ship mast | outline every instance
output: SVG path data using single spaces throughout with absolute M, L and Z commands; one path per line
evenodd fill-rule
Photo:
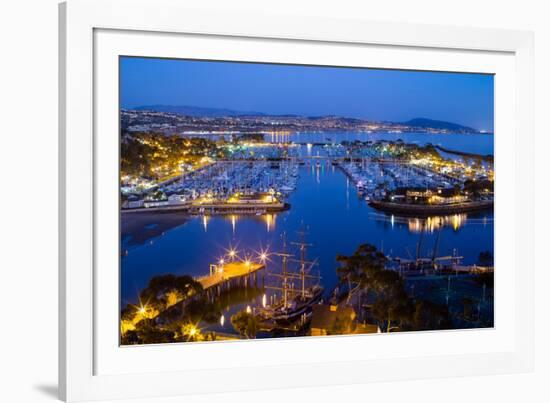
M 319 282 L 320 276 L 315 276 L 308 274 L 309 270 L 318 263 L 316 260 L 312 262 L 306 260 L 306 247 L 312 245 L 304 242 L 303 241 L 303 235 L 305 231 L 302 235 L 302 242 L 292 242 L 293 245 L 298 245 L 300 249 L 300 260 L 293 259 L 294 255 L 287 253 L 286 233 L 282 233 L 283 245 L 282 253 L 274 253 L 274 255 L 282 257 L 282 269 L 280 274 L 274 273 L 270 273 L 270 275 L 282 278 L 282 287 L 269 286 L 266 288 L 282 291 L 283 303 L 283 307 L 287 308 L 289 305 L 289 297 L 298 294 L 302 300 L 307 300 L 305 279 L 315 279 Z M 298 272 L 288 271 L 288 262 L 295 262 L 300 263 L 300 269 Z M 294 280 L 301 280 L 301 291 L 296 291 L 294 287 Z
M 301 295 L 304 300 L 305 298 L 305 290 L 306 268 L 306 264 L 310 264 L 311 268 L 316 262 L 310 262 L 306 261 L 306 251 L 308 246 L 312 246 L 312 244 L 304 242 L 306 233 L 303 229 L 296 232 L 300 235 L 300 242 L 291 242 L 291 244 L 298 246 L 300 251 L 300 260 L 297 262 L 300 263 L 301 290 Z
M 282 257 L 282 274 L 281 276 L 283 280 L 282 282 L 283 286 L 282 288 L 283 292 L 283 306 L 286 307 L 288 306 L 288 291 L 289 286 L 288 282 L 287 263 L 288 259 L 294 255 L 292 255 L 287 253 L 286 248 L 286 234 L 284 231 L 282 235 L 283 243 L 283 249 L 281 253 L 275 253 L 275 255 Z

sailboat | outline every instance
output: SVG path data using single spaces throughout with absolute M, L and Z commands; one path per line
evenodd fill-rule
M 282 269 L 280 273 L 271 273 L 271 275 L 280 279 L 280 285 L 276 286 L 267 286 L 266 288 L 281 292 L 281 298 L 278 303 L 266 310 L 265 314 L 267 318 L 279 322 L 291 322 L 310 312 L 313 305 L 319 303 L 323 296 L 323 287 L 319 284 L 320 276 L 310 274 L 311 269 L 318 263 L 315 261 L 308 261 L 306 257 L 306 248 L 312 244 L 305 243 L 303 238 L 304 232 L 301 232 L 302 238 L 300 242 L 292 242 L 292 244 L 298 246 L 300 253 L 300 259 L 294 259 L 294 255 L 290 254 L 286 252 L 286 241 L 283 233 L 283 252 L 274 254 L 282 258 Z M 298 270 L 289 270 L 288 263 L 298 263 Z M 307 285 L 313 280 L 317 280 L 313 285 Z M 299 288 L 295 287 L 295 282 L 299 282 Z

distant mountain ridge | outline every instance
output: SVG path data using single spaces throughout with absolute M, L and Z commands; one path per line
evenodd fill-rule
M 274 116 L 284 118 L 300 117 L 300 115 L 292 114 L 269 114 L 260 112 L 248 111 L 242 111 L 220 108 L 200 107 L 184 105 L 162 105 L 147 105 L 130 108 L 133 110 L 163 112 L 195 117 L 233 117 L 256 116 Z M 481 133 L 477 129 L 451 122 L 419 117 L 403 122 L 386 122 L 393 124 L 399 124 L 426 130 L 428 129 L 445 130 L 450 132 L 473 133 Z M 336 116 L 332 115 L 324 115 L 320 116 L 302 116 L 307 119 L 316 120 L 332 117 L 348 121 L 369 121 L 366 119 L 362 119 Z
M 415 118 L 410 120 L 402 123 L 405 125 L 427 129 L 429 128 L 434 129 L 462 132 L 470 132 L 475 133 L 479 132 L 479 130 L 466 126 L 450 122 L 430 119 L 426 118 Z

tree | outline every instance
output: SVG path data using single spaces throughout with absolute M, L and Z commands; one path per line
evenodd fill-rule
M 173 299 L 175 294 L 181 296 L 181 299 L 185 299 L 202 291 L 202 287 L 200 283 L 196 281 L 190 276 L 186 275 L 182 276 L 178 276 L 171 274 L 166 274 L 153 277 L 146 288 L 141 291 L 140 296 L 140 300 L 159 309 L 165 309 L 170 305 L 174 305 L 174 301 L 168 299 Z
M 342 283 L 351 283 L 359 285 L 362 288 L 366 288 L 370 279 L 372 279 L 374 275 L 384 269 L 386 258 L 384 254 L 378 251 L 376 247 L 370 244 L 361 244 L 352 256 L 347 256 L 339 255 L 336 260 L 342 264 L 337 270 L 337 275 Z
M 231 322 L 235 330 L 242 336 L 249 338 L 255 338 L 258 330 L 258 320 L 251 314 L 245 311 L 241 311 L 231 316 Z
M 412 304 L 405 290 L 402 278 L 397 272 L 389 270 L 381 270 L 373 276 L 373 288 L 376 294 L 376 300 L 373 306 L 373 313 L 382 328 L 385 323 L 386 331 L 390 331 L 392 324 L 397 321 L 401 328 L 404 322 L 409 322 L 412 311 Z
M 154 344 L 176 342 L 174 332 L 161 327 L 156 324 L 155 320 L 151 319 L 143 319 L 135 325 L 135 330 L 130 330 L 122 336 L 122 344 Z

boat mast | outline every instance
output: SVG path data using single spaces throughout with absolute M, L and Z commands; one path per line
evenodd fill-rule
M 283 232 L 282 236 L 283 242 L 283 249 L 282 253 L 275 253 L 275 255 L 282 257 L 282 274 L 281 276 L 283 280 L 283 306 L 286 308 L 288 305 L 288 281 L 287 264 L 288 258 L 293 255 L 286 253 L 286 232 Z
M 301 287 L 301 295 L 304 300 L 305 298 L 305 289 L 306 267 L 306 263 L 312 263 L 306 261 L 306 250 L 308 246 L 312 246 L 312 244 L 306 243 L 304 242 L 305 240 L 306 231 L 302 230 L 296 231 L 300 236 L 300 242 L 290 242 L 294 245 L 299 246 L 300 254 L 300 259 L 299 261 L 300 265 Z

